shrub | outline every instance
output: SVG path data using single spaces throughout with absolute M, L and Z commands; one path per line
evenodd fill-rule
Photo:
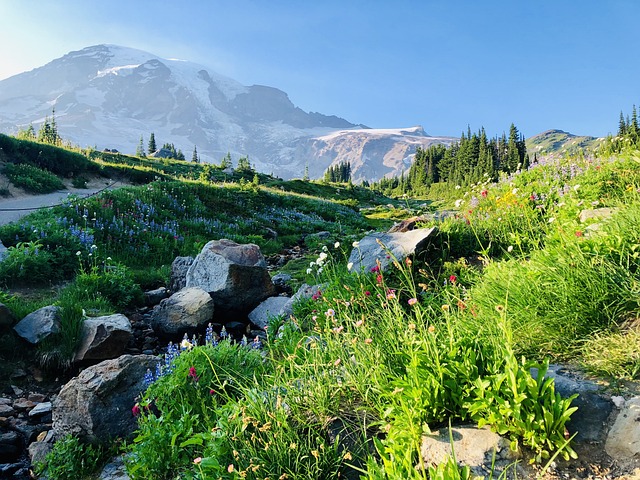
M 58 272 L 53 269 L 54 256 L 44 248 L 41 242 L 35 241 L 31 242 L 20 242 L 16 245 L 8 248 L 6 258 L 0 264 L 0 281 L 6 285 L 27 285 L 46 284 L 59 278 Z
M 83 444 L 75 437 L 68 435 L 56 442 L 53 447 L 52 451 L 47 454 L 44 464 L 36 465 L 36 473 L 50 479 L 61 480 L 75 480 L 93 478 L 92 475 L 96 473 L 105 464 L 109 457 L 110 450 L 97 446 Z
M 50 172 L 28 164 L 7 164 L 4 169 L 4 172 L 12 183 L 17 187 L 22 188 L 31 193 L 50 193 L 55 191 L 64 189 L 64 185 L 60 179 Z

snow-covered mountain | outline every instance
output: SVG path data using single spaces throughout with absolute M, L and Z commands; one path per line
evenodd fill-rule
M 142 135 L 146 144 L 152 131 L 158 145 L 168 142 L 181 149 L 189 159 L 195 145 L 203 161 L 217 163 L 229 151 L 235 159 L 246 154 L 258 170 L 288 178 L 302 176 L 306 165 L 312 177 L 320 177 L 329 165 L 347 160 L 351 162 L 354 179 L 378 179 L 385 175 L 393 175 L 407 169 L 416 147 L 436 143 L 451 143 L 450 138 L 428 136 L 421 128 L 382 130 L 367 129 L 338 117 L 305 112 L 292 103 L 285 92 L 271 87 L 257 85 L 246 86 L 194 63 L 174 59 L 168 60 L 143 51 L 114 45 L 98 45 L 70 53 L 41 67 L 0 81 L 0 132 L 14 133 L 32 123 L 36 129 L 54 109 L 58 130 L 62 137 L 82 146 L 116 149 L 128 153 L 134 153 Z

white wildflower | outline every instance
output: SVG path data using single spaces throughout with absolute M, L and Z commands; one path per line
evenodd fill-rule
M 514 195 L 516 195 L 518 191 L 518 188 L 513 188 L 512 193 Z
M 510 254 L 513 250 L 513 246 L 511 245 L 509 245 L 507 249 L 507 250 Z
M 349 262 L 347 265 L 348 272 L 349 270 L 350 272 L 353 267 L 353 262 Z
M 555 221 L 555 217 L 551 217 L 548 219 L 548 223 L 553 223 Z
M 309 267 L 306 271 L 307 274 L 311 274 L 313 270 L 310 268 Z
M 580 187 L 580 185 L 579 184 L 575 184 L 573 188 L 576 193 Z
M 81 254 L 80 250 L 79 252 L 78 250 L 76 253 L 76 256 L 80 256 Z
M 457 201 L 456 199 L 455 205 L 454 203 L 455 207 L 455 208 L 459 208 L 463 202 L 463 200 L 462 199 L 458 199 Z
M 336 249 L 340 247 L 340 242 L 335 242 L 334 247 L 335 249 L 336 247 Z
M 360 244 L 359 243 L 358 241 L 354 241 L 352 244 L 353 249 L 354 248 L 358 248 Z

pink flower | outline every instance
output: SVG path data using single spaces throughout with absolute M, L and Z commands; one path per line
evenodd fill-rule
M 140 415 L 141 411 L 139 404 L 136 403 L 132 408 L 132 413 L 134 417 L 136 417 Z
M 411 306 L 415 305 L 418 301 L 417 298 L 411 298 L 408 300 L 408 304 Z
M 481 192 L 481 196 L 484 198 L 486 198 L 488 194 L 488 191 L 486 190 L 482 190 Z
M 192 366 L 193 367 L 190 367 L 188 376 L 194 379 L 195 383 L 196 382 L 199 380 L 199 376 L 197 375 L 196 368 Z
M 376 273 L 380 271 L 380 268 L 377 264 L 376 266 L 372 267 L 370 271 L 374 273 Z
M 383 279 L 382 275 L 378 274 L 376 280 L 378 284 L 381 284 L 383 280 Z
M 367 290 L 367 291 L 364 292 L 365 297 L 366 296 L 370 296 L 371 294 L 371 292 Z
M 215 395 L 216 393 L 217 392 L 213 389 L 210 389 L 209 393 L 211 394 L 209 395 Z
M 583 236 L 583 232 L 581 231 L 576 231 L 575 234 L 576 237 L 581 237 Z
M 458 278 L 454 275 L 451 275 L 449 278 L 450 283 L 455 284 L 457 279 Z

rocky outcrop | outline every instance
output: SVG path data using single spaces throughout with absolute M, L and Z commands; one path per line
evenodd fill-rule
M 157 357 L 148 355 L 124 355 L 116 359 L 107 360 L 86 369 L 63 386 L 53 403 L 53 429 L 57 439 L 69 433 L 85 441 L 94 443 L 114 438 L 128 438 L 138 425 L 131 411 L 135 399 L 144 389 L 144 375 L 148 368 L 154 371 L 159 360 Z
M 275 288 L 267 270 L 266 262 L 258 246 L 253 244 L 239 244 L 229 240 L 223 239 L 211 241 L 206 244 L 187 271 L 186 280 L 186 287 L 198 287 L 209 293 L 215 302 L 216 310 L 223 314 L 234 313 L 247 313 L 257 306 L 260 302 L 269 297 L 275 295 Z
M 127 317 L 121 314 L 106 316 L 85 319 L 83 324 L 80 345 L 73 359 L 77 362 L 96 360 L 100 361 L 115 358 L 122 354 L 132 335 L 131 323 Z
M 435 230 L 435 226 L 427 229 L 416 229 L 405 232 L 383 233 L 376 233 L 366 236 L 358 242 L 350 254 L 349 261 L 351 273 L 367 273 L 379 265 L 380 269 L 384 270 L 394 261 L 401 261 L 408 256 L 418 254 L 426 247 L 429 238 Z
M 52 334 L 60 332 L 60 308 L 56 306 L 49 306 L 38 309 L 26 316 L 13 328 L 20 337 L 33 344 L 38 343 Z
M 179 291 L 168 298 L 161 301 L 159 305 L 154 308 L 151 314 L 151 324 L 153 328 L 158 334 L 172 336 L 177 336 L 186 333 L 191 333 L 196 329 L 205 325 L 211 321 L 214 313 L 214 302 L 209 294 L 201 288 L 197 287 L 189 287 Z
M 640 468 L 640 397 L 635 397 L 626 401 L 623 406 L 609 432 L 605 445 L 606 453 L 619 462 L 635 462 Z
M 162 300 L 170 296 L 169 291 L 165 287 L 161 287 L 156 289 L 144 292 L 144 297 L 145 305 L 151 307 L 158 305 Z

